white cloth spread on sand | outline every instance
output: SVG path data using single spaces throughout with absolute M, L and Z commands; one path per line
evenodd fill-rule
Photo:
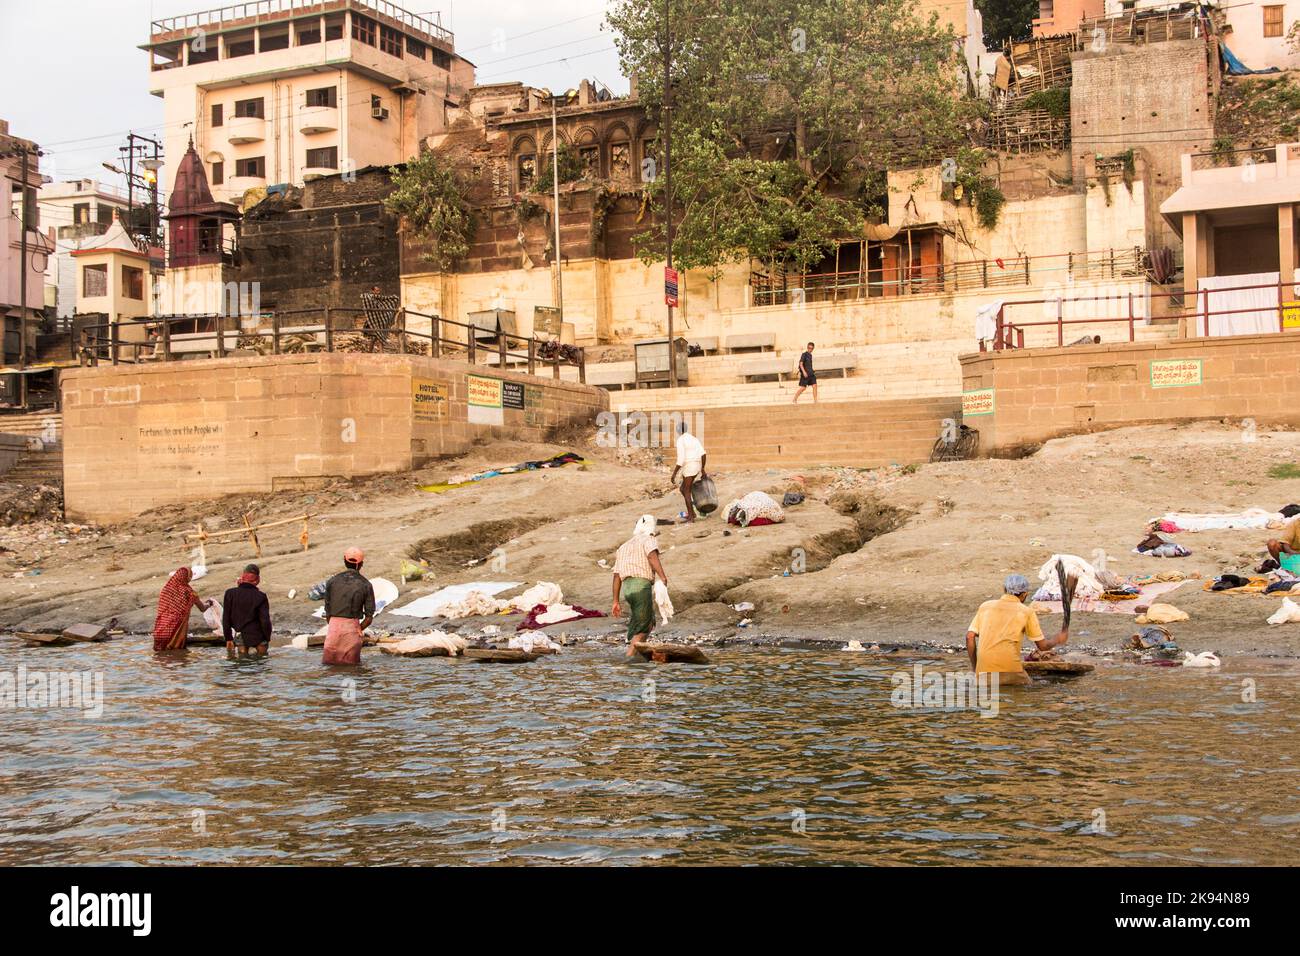
M 1209 513 L 1205 514 L 1172 512 L 1164 515 L 1158 520 L 1170 522 L 1182 531 L 1193 532 L 1209 530 L 1220 530 L 1243 529 L 1261 530 L 1270 527 L 1278 527 L 1291 520 L 1278 513 L 1259 508 L 1252 508 L 1236 513 Z
M 1043 583 L 1031 600 L 1044 601 L 1060 601 L 1062 596 L 1059 578 L 1056 568 L 1058 560 L 1063 564 L 1067 575 L 1074 575 L 1076 579 L 1075 598 L 1095 598 L 1104 593 L 1105 587 L 1098 578 L 1095 568 L 1088 562 L 1078 556 L 1066 554 L 1053 554 L 1040 569 L 1038 576 Z
M 466 639 L 440 631 L 434 631 L 428 634 L 416 635 L 395 643 L 383 645 L 381 649 L 386 653 L 402 656 L 425 656 L 424 652 L 439 648 L 445 650 L 448 656 L 459 656 L 469 646 Z
M 551 640 L 547 635 L 537 632 L 530 632 L 513 635 L 509 640 L 507 645 L 508 649 L 517 649 L 530 652 L 538 648 L 559 652 L 560 646 Z
M 652 589 L 653 597 L 659 616 L 661 625 L 670 622 L 675 612 L 669 595 L 667 586 L 662 580 L 656 579 Z
M 580 619 L 583 615 L 572 607 L 562 603 L 556 603 L 548 606 L 546 611 L 534 619 L 538 625 L 547 625 Z
M 782 507 L 769 495 L 760 491 L 754 491 L 728 504 L 723 512 L 726 522 L 732 523 L 733 516 L 740 514 L 744 516 L 738 520 L 741 525 L 746 526 L 758 518 L 767 518 L 773 523 L 784 522 L 785 516 Z
M 562 590 L 558 585 L 548 582 L 538 582 L 521 594 L 509 600 L 508 606 L 526 613 L 539 604 L 544 605 L 560 605 L 563 600 Z
M 433 594 L 423 596 L 399 608 L 394 608 L 390 613 L 395 615 L 417 617 L 431 617 L 440 615 L 442 606 L 455 604 L 474 592 L 488 597 L 521 586 L 523 582 L 498 582 L 488 581 L 446 586 Z M 495 608 L 488 613 L 495 613 Z
M 435 613 L 449 621 L 471 616 L 480 616 L 496 614 L 505 605 L 481 591 L 470 591 L 459 599 L 446 604 L 438 605 Z

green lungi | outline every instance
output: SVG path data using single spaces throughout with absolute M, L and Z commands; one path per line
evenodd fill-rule
M 628 605 L 629 621 L 627 628 L 627 637 L 630 641 L 637 634 L 649 634 L 654 624 L 654 608 L 652 582 L 648 579 L 637 577 L 631 577 L 622 579 L 621 590 L 621 598 Z

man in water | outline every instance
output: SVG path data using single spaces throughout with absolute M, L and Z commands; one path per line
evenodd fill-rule
M 707 477 L 705 470 L 707 454 L 699 439 L 690 434 L 686 421 L 681 421 L 678 426 L 679 433 L 676 439 L 677 460 L 669 483 L 676 484 L 679 470 L 683 478 L 680 489 L 685 502 L 686 514 L 685 522 L 693 522 L 696 516 L 693 502 L 692 489 L 696 479 Z
M 639 652 L 637 645 L 646 641 L 654 623 L 653 581 L 656 576 L 667 586 L 667 579 L 660 560 L 657 537 L 656 520 L 653 515 L 643 515 L 635 526 L 633 536 L 618 549 L 613 567 L 613 594 L 612 617 L 620 617 L 622 608 L 620 598 L 627 600 L 629 615 L 627 634 L 630 644 L 626 654 L 630 657 Z
M 353 546 L 344 551 L 345 570 L 331 577 L 326 585 L 325 610 L 328 626 L 322 661 L 326 664 L 356 665 L 360 663 L 364 632 L 372 622 L 375 614 L 375 598 L 372 584 L 360 573 L 365 559 L 361 548 Z
M 814 342 L 808 342 L 805 352 L 801 356 L 798 364 L 799 378 L 799 386 L 793 398 L 793 403 L 797 403 L 801 395 L 808 387 L 812 387 L 814 404 L 818 399 L 817 379 L 813 366 L 813 360 Z
M 1029 683 L 1030 679 L 1023 666 L 1020 654 L 1022 638 L 1028 638 L 1040 652 L 1066 644 L 1069 629 L 1064 627 L 1055 638 L 1044 638 L 1035 612 L 1024 604 L 1030 588 L 1027 578 L 1020 574 L 1010 574 L 1004 581 L 1004 594 L 1001 598 L 987 601 L 980 606 L 966 633 L 967 652 L 975 673 L 998 673 L 1000 683 L 1011 684 Z
M 268 597 L 259 589 L 260 571 L 256 564 L 248 564 L 238 579 L 236 585 L 225 592 L 223 599 L 222 624 L 227 650 L 231 654 L 235 654 L 234 632 L 240 636 L 239 655 L 267 656 L 272 630 Z

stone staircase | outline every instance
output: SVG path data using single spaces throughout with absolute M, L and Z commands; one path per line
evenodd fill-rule
M 40 439 L 44 444 L 40 450 L 28 449 L 0 479 L 5 481 L 62 485 L 63 475 L 62 417 L 60 413 L 49 412 L 20 415 L 0 415 L 0 433 L 23 436 L 28 439 Z
M 727 470 L 762 468 L 798 469 L 819 466 L 875 467 L 927 462 L 945 418 L 960 420 L 961 400 L 959 395 L 911 399 L 844 401 L 757 408 L 749 405 L 711 407 L 690 417 L 702 434 L 710 467 Z

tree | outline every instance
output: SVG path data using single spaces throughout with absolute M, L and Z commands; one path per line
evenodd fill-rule
M 539 170 L 532 192 L 548 194 L 553 190 L 553 165 L 558 164 L 560 185 L 578 181 L 588 172 L 576 150 L 566 142 L 561 141 L 557 149 L 554 164 L 549 154 L 538 155 Z
M 785 0 L 669 0 L 672 29 L 672 165 L 675 217 L 680 220 L 681 247 L 673 246 L 684 268 L 711 268 L 748 256 L 804 268 L 822 258 L 842 235 L 859 235 L 864 217 L 883 214 L 880 186 L 889 167 L 936 163 L 965 143 L 972 104 L 962 96 L 960 55 L 953 32 L 917 15 L 914 0 L 807 0 L 796 7 Z M 651 119 L 663 116 L 663 4 L 657 0 L 617 0 L 610 16 L 625 73 L 638 77 L 639 95 Z M 643 258 L 650 262 L 663 256 L 663 176 L 647 184 L 658 221 L 638 238 Z
M 1032 22 L 1039 14 L 1039 0 L 975 0 L 975 5 L 982 15 L 985 47 L 991 50 L 1000 50 L 1008 40 L 1023 40 L 1032 36 Z
M 401 217 L 417 236 L 432 242 L 432 249 L 423 256 L 441 271 L 445 271 L 467 255 L 473 232 L 473 216 L 458 175 L 432 151 L 426 150 L 407 164 L 390 168 L 395 188 L 383 201 L 388 212 Z

